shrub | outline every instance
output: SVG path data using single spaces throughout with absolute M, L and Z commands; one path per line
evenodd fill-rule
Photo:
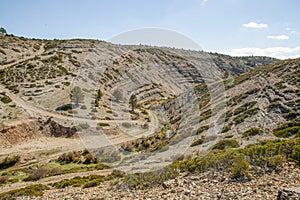
M 107 176 L 96 175 L 92 175 L 83 177 L 75 177 L 71 179 L 67 179 L 54 183 L 51 184 L 52 186 L 58 189 L 65 188 L 70 186 L 75 187 L 81 187 L 83 188 L 94 187 L 101 184 L 102 182 L 111 180 L 115 178 L 121 177 L 124 175 L 123 173 L 118 171 L 114 171 L 114 172 Z
M 0 170 L 8 168 L 13 166 L 20 160 L 20 156 L 16 155 L 17 156 L 8 157 L 4 158 L 0 163 Z
M 11 98 L 4 93 L 1 93 L 0 95 L 1 95 L 0 99 L 3 103 L 7 104 L 11 102 L 13 100 Z
M 284 162 L 285 161 L 286 161 L 285 157 L 282 155 L 274 155 L 276 156 L 267 157 L 267 167 L 270 167 L 268 168 L 276 170 L 280 169 L 280 168 Z
M 229 125 L 224 127 L 223 128 L 221 131 L 221 133 L 225 133 L 229 131 L 230 129 L 231 131 L 231 126 Z
M 208 119 L 212 116 L 212 110 L 210 109 L 200 114 L 200 117 L 199 122 L 201 122 Z
M 145 189 L 149 187 L 153 187 L 154 186 L 159 185 L 168 180 L 174 178 L 178 176 L 178 172 L 173 168 L 169 167 L 170 168 L 164 168 L 160 170 L 142 173 L 129 174 L 124 177 L 124 180 L 122 184 L 123 184 L 128 187 L 138 189 Z
M 251 101 L 253 102 L 248 102 L 246 103 L 234 110 L 233 114 L 236 115 L 237 115 L 245 111 L 250 109 L 251 108 L 258 102 L 255 101 Z
M 45 177 L 49 174 L 49 170 L 45 168 L 41 167 L 40 167 L 36 169 L 34 169 L 32 170 L 27 178 L 24 179 L 24 181 L 35 181 Z
M 198 139 L 191 144 L 190 146 L 192 147 L 200 145 L 204 143 L 204 137 L 203 136 L 199 139 Z
M 241 123 L 244 122 L 245 119 L 254 115 L 258 113 L 259 109 L 260 108 L 254 108 L 249 110 L 248 110 L 234 118 L 233 120 L 234 120 L 236 125 Z
M 292 153 L 292 157 L 299 166 L 300 164 L 300 145 L 296 145 L 298 146 L 295 146 Z
M 202 126 L 198 128 L 196 133 L 197 135 L 200 134 L 206 130 L 208 130 L 210 126 L 209 125 L 206 125 Z
M 243 133 L 242 132 L 242 137 L 246 137 L 253 136 L 260 134 L 261 130 L 258 128 L 255 127 L 251 128 Z
M 34 185 L 28 186 L 24 188 L 12 190 L 7 192 L 3 193 L 0 194 L 0 199 L 15 199 L 15 197 L 26 196 L 43 196 L 43 191 L 47 190 L 51 189 L 50 188 L 46 186 L 41 184 L 36 184 L 38 185 Z
M 246 159 L 246 156 L 243 154 L 237 154 L 235 158 L 231 168 L 230 169 L 231 173 L 230 177 L 235 179 L 242 178 L 248 174 L 249 163 L 248 162 Z
M 108 123 L 102 122 L 100 122 L 96 125 L 99 127 L 103 127 L 110 126 Z
M 290 122 L 288 122 L 284 124 L 273 130 L 273 134 L 278 137 L 285 138 L 287 138 L 294 135 L 300 135 L 300 121 L 296 120 Z
M 9 179 L 8 176 L 1 176 L 0 179 L 0 184 L 5 184 L 8 180 Z
M 81 151 L 75 152 L 75 151 L 73 152 L 65 153 L 59 156 L 57 160 L 56 161 L 61 164 L 76 163 L 81 163 L 86 164 L 95 163 L 99 162 L 97 160 L 89 151 L 85 150 L 82 153 Z
M 59 70 L 61 70 L 63 73 L 68 74 L 68 70 L 61 65 L 58 66 Z
M 215 144 L 212 149 L 224 150 L 228 148 L 237 148 L 239 145 L 237 141 L 233 139 L 229 140 L 222 140 Z

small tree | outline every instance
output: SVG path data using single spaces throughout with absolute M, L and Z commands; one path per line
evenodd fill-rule
M 7 34 L 7 32 L 5 28 L 1 27 L 0 29 L 0 33 L 3 34 Z
M 115 100 L 115 101 L 120 102 L 122 100 L 123 96 L 123 95 L 121 91 L 117 89 L 118 90 L 114 90 L 113 94 L 112 94 Z
M 95 106 L 98 107 L 99 105 L 99 100 L 102 98 L 103 94 L 100 89 L 97 91 L 97 95 L 95 101 Z
M 75 105 L 79 105 L 79 103 L 81 103 L 84 99 L 84 94 L 82 92 L 81 88 L 79 86 L 75 86 L 72 90 L 70 95 L 71 101 L 75 103 Z
M 248 174 L 249 163 L 248 163 L 244 154 L 237 154 L 235 159 L 233 163 L 231 169 L 230 167 L 231 173 L 231 178 L 242 178 Z
M 129 103 L 131 107 L 131 108 L 133 112 L 134 110 L 137 106 L 137 98 L 135 94 L 133 94 L 130 96 Z

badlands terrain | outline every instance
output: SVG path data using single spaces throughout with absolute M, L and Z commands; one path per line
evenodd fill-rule
M 0 34 L 0 199 L 264 199 L 300 199 L 300 166 L 300 59 L 280 60 L 267 57 L 232 57 L 220 54 L 171 48 L 145 46 L 141 45 L 118 45 L 102 41 L 77 39 L 69 40 L 40 40 Z

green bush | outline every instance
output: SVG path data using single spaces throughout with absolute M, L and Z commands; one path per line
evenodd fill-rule
M 238 168 L 247 169 L 247 165 L 243 162 L 241 166 L 234 166 L 233 163 L 240 159 L 237 157 L 242 156 L 244 161 L 249 164 L 256 169 L 259 169 L 265 171 L 270 169 L 273 170 L 281 166 L 282 163 L 286 160 L 290 160 L 294 161 L 299 164 L 300 152 L 300 138 L 295 138 L 288 140 L 276 140 L 262 141 L 256 144 L 252 144 L 240 149 L 229 149 L 226 151 L 220 151 L 214 150 L 205 155 L 206 156 L 196 157 L 192 159 L 175 162 L 169 167 L 177 168 L 182 171 L 197 172 L 204 172 L 210 170 L 220 170 L 218 171 L 228 170 L 233 174 L 238 174 L 240 173 L 232 173 L 234 172 L 239 172 Z M 232 167 L 236 167 L 236 169 L 232 169 Z M 258 173 L 260 171 L 254 171 Z M 244 155 L 246 159 L 245 161 Z
M 1 93 L 0 95 L 3 97 L 0 97 L 0 101 L 1 101 L 6 104 L 10 103 L 12 100 L 11 98 L 4 93 Z
M 300 165 L 300 145 L 296 145 L 298 146 L 295 146 L 292 153 L 292 157 L 295 162 L 299 165 Z
M 229 124 L 228 126 L 224 126 L 221 131 L 221 133 L 225 133 L 229 131 L 230 129 L 231 131 L 231 126 Z
M 254 89 L 249 91 L 241 95 L 238 95 L 231 98 L 227 103 L 228 106 L 232 106 L 237 105 L 237 103 L 241 102 L 242 100 L 247 98 L 248 96 L 256 93 L 260 91 L 260 89 L 256 88 Z
M 18 161 L 19 163 L 20 157 L 21 156 L 15 155 L 17 156 L 8 157 L 4 158 L 0 163 L 0 170 L 8 168 L 14 166 Z
M 259 109 L 260 108 L 254 108 L 249 110 L 248 110 L 243 113 L 239 115 L 233 119 L 236 125 L 241 123 L 245 121 L 245 119 L 254 115 L 258 113 Z
M 212 116 L 212 110 L 210 109 L 200 114 L 200 117 L 199 122 L 201 122 L 208 119 Z
M 283 138 L 287 138 L 294 135 L 300 136 L 300 121 L 298 120 L 293 120 L 295 121 L 288 122 L 284 124 L 273 130 L 273 134 L 278 137 Z
M 255 127 L 251 128 L 243 133 L 242 132 L 242 137 L 246 137 L 253 136 L 260 134 L 261 130 L 258 128 Z
M 236 115 L 237 115 L 245 111 L 250 109 L 251 108 L 255 105 L 256 105 L 257 101 L 250 101 L 252 102 L 248 102 L 239 107 L 235 110 L 234 110 L 233 114 Z
M 237 148 L 239 145 L 237 141 L 233 139 L 229 140 L 222 140 L 215 144 L 212 148 L 213 150 L 216 149 L 220 150 L 224 150 L 228 148 Z
M 124 173 L 118 171 L 114 171 L 114 172 L 106 176 L 98 175 L 93 175 L 82 177 L 75 177 L 71 179 L 68 179 L 62 180 L 58 182 L 52 183 L 51 186 L 56 188 L 58 189 L 65 188 L 70 186 L 75 187 L 80 187 L 84 188 L 93 187 L 100 185 L 102 182 L 111 180 L 117 178 L 123 177 L 124 175 Z
M 103 127 L 110 126 L 108 123 L 102 122 L 100 122 L 96 125 L 99 127 Z
M 199 127 L 197 130 L 196 134 L 198 135 L 205 131 L 206 130 L 208 130 L 210 126 L 211 125 L 206 125 Z
M 170 179 L 174 178 L 178 176 L 178 172 L 173 168 L 172 167 L 168 167 L 160 170 L 142 173 L 127 174 L 124 178 L 122 185 L 126 185 L 124 186 L 137 189 L 146 189 L 149 187 L 160 185 L 164 182 Z
M 43 196 L 43 191 L 47 190 L 51 189 L 50 188 L 46 186 L 41 184 L 36 184 L 38 185 L 34 185 L 28 186 L 24 188 L 12 190 L 7 192 L 3 193 L 0 194 L 0 199 L 15 199 L 16 197 L 27 196 L 31 197 L 34 196 Z
M 199 139 L 198 139 L 191 144 L 190 146 L 192 147 L 200 145 L 204 143 L 204 137 L 203 136 Z
M 237 154 L 235 158 L 233 164 L 232 162 L 232 167 L 230 169 L 231 173 L 230 177 L 235 179 L 242 178 L 247 175 L 248 175 L 248 171 L 249 165 L 248 161 L 246 160 L 246 156 L 243 154 Z

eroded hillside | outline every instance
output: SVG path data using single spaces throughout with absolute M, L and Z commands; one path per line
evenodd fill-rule
M 114 181 L 118 192 L 124 187 L 138 189 L 169 184 L 163 182 L 178 176 L 178 170 L 191 173 L 215 170 L 229 172 L 235 165 L 235 159 L 241 159 L 245 164 L 241 168 L 250 165 L 255 170 L 275 165 L 276 170 L 288 159 L 297 163 L 298 154 L 292 150 L 298 146 L 300 105 L 300 59 L 278 61 L 267 57 L 234 57 L 206 52 L 144 46 L 123 46 L 95 40 L 37 40 L 0 34 L 0 100 L 0 142 L 0 160 L 4 170 L 1 174 L 2 191 L 10 191 L 10 184 L 15 189 L 33 185 L 32 190 L 40 189 L 60 192 L 61 188 L 69 186 L 78 187 L 93 187 L 107 181 Z M 104 171 L 106 177 L 94 174 L 110 166 L 126 172 L 145 171 L 156 168 L 163 168 L 159 176 L 163 177 L 161 181 L 156 180 L 157 175 L 150 173 L 127 175 L 118 172 Z M 262 156 L 279 156 L 273 159 L 283 161 L 275 164 L 268 160 L 256 160 L 255 147 L 266 148 Z M 269 155 L 272 144 L 276 150 L 288 146 L 287 151 L 276 151 Z M 87 177 L 76 178 L 80 172 L 85 173 Z M 242 177 L 249 175 L 248 171 L 239 172 Z M 172 187 L 183 187 L 182 185 L 169 182 Z M 38 180 L 41 185 L 35 188 L 34 183 Z M 67 189 L 66 194 L 73 189 Z M 277 139 L 283 139 L 282 143 Z

